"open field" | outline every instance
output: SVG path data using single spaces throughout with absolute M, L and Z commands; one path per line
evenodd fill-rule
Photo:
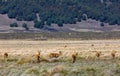
M 16 39 L 20 39 L 21 41 L 21 39 L 34 40 L 77 40 L 75 39 L 80 40 L 95 40 L 110 39 L 120 39 L 120 32 L 119 31 L 115 31 L 113 32 L 34 32 L 36 33 L 32 32 L 23 32 L 9 33 L 0 33 L 0 39 L 4 39 L 2 40 L 6 39 L 9 40 L 13 39 L 12 40 Z
M 120 76 L 120 41 L 119 39 L 117 40 L 75 40 L 56 40 L 40 41 L 22 40 L 0 40 L 0 76 Z M 40 63 L 36 63 L 36 60 L 34 56 L 33 55 L 38 51 L 42 52 L 41 53 L 41 59 L 45 59 L 49 60 L 50 59 L 48 55 L 49 55 L 50 52 L 57 52 L 62 51 L 62 55 L 59 58 L 58 57 L 56 62 L 42 61 Z M 72 51 L 78 52 L 77 59 L 78 60 L 74 63 L 72 63 L 72 61 L 71 54 L 74 52 Z M 117 51 L 115 59 L 112 59 L 110 52 L 114 50 Z M 96 52 L 94 51 L 101 51 L 102 53 L 100 57 L 101 58 L 98 58 L 95 56 Z M 6 51 L 8 54 L 9 55 L 7 60 L 4 60 L 3 55 Z

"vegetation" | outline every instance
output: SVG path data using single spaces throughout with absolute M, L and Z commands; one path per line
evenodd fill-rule
M 22 27 L 26 29 L 26 30 L 30 30 L 29 29 L 26 23 L 23 23 Z
M 38 28 L 42 29 L 44 26 L 44 21 L 35 21 L 34 27 L 37 28 Z
M 57 41 L 56 40 L 40 41 L 21 40 L 0 40 L 1 45 L 0 47 L 2 50 L 0 50 L 1 54 L 0 55 L 0 64 L 3 66 L 0 66 L 0 75 L 3 76 L 119 76 L 120 74 L 120 54 L 119 52 L 120 40 L 80 40 L 76 41 L 72 40 L 68 41 L 63 40 Z M 63 54 L 58 58 L 58 61 L 53 62 L 47 61 L 45 60 L 50 60 L 49 54 L 53 52 L 55 53 L 56 51 L 56 53 L 60 50 L 61 50 Z M 76 59 L 75 63 L 72 63 L 72 55 L 73 53 L 77 53 Z M 38 51 L 40 51 L 40 62 L 38 63 L 35 56 L 33 56 L 39 53 Z M 9 54 L 6 61 L 5 59 L 4 61 L 4 54 L 3 50 Z M 96 57 L 96 52 L 101 52 L 100 58 Z M 111 53 L 115 53 L 115 52 L 116 50 L 116 56 L 115 54 L 114 60 L 111 55 Z M 63 46 L 67 45 L 67 47 L 66 48 Z M 94 44 L 94 46 L 91 46 L 91 44 Z M 114 49 L 115 51 L 111 51 Z
M 61 39 L 68 40 L 72 39 L 72 40 L 76 39 L 81 40 L 89 40 L 93 39 L 91 40 L 98 39 L 120 39 L 120 32 L 118 31 L 119 32 L 115 31 L 117 32 L 51 32 L 53 33 L 47 32 L 33 33 L 32 32 L 28 33 L 22 33 L 18 32 L 14 33 L 0 33 L 0 39 L 23 39 L 38 40 L 42 40 L 53 39 L 57 39 L 57 40 Z
M 104 24 L 105 23 L 100 23 L 100 27 L 101 25 L 103 28 Z
M 10 24 L 10 27 L 18 27 L 18 25 L 15 21 L 15 23 Z
M 58 26 L 63 26 L 63 24 L 75 24 L 77 21 L 86 20 L 87 18 L 91 18 L 102 22 L 109 23 L 111 25 L 117 24 L 120 25 L 120 14 L 119 16 L 120 9 L 119 11 L 120 5 L 119 6 L 120 1 L 118 0 L 102 0 L 105 2 L 101 2 L 101 0 L 28 0 L 30 1 L 26 0 L 1 0 L 0 3 L 0 13 L 3 14 L 8 14 L 8 17 L 11 18 L 15 18 L 20 21 L 24 20 L 25 21 L 34 21 L 35 23 L 34 27 L 35 26 L 37 28 L 43 28 L 44 25 L 51 25 L 53 23 L 58 24 Z M 37 14 L 38 14 L 40 18 L 40 22 L 34 20 L 38 20 Z

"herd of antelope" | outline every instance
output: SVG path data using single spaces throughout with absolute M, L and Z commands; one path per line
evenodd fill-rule
M 62 56 L 62 51 L 57 52 L 59 53 L 53 52 L 49 53 L 49 57 L 50 59 L 55 58 L 60 58 L 58 57 Z M 75 51 L 71 53 L 71 57 L 72 63 L 75 63 L 77 59 L 78 53 L 79 52 L 75 52 Z M 37 51 L 36 54 L 32 55 L 35 56 L 35 57 L 38 64 L 41 60 L 41 55 L 40 51 Z M 114 50 L 110 52 L 110 56 L 111 56 L 113 60 L 116 56 L 117 51 L 114 51 Z M 101 58 L 99 57 L 103 54 L 102 53 L 101 51 L 95 51 L 95 55 L 97 58 Z M 4 60 L 8 59 L 8 53 L 6 52 L 3 54 Z M 68 46 L 65 45 L 64 47 L 66 48 Z M 93 44 L 92 46 L 94 46 Z
M 57 58 L 61 56 L 62 54 L 62 52 L 60 50 L 59 53 L 55 53 L 53 52 L 49 54 L 49 57 L 52 58 Z M 77 52 L 73 52 L 71 55 L 72 63 L 75 63 L 78 53 Z M 34 55 L 38 63 L 40 62 L 40 60 L 41 56 L 40 58 L 41 55 L 39 51 L 35 54 Z M 116 51 L 113 50 L 110 55 L 112 55 L 110 56 L 114 59 L 116 55 Z M 95 55 L 98 59 L 99 57 L 100 59 L 101 53 L 100 51 L 96 51 Z M 8 57 L 8 53 L 6 52 L 2 55 L 4 56 L 4 60 L 6 60 Z

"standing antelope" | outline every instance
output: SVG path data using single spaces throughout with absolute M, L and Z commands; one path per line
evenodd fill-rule
M 113 50 L 111 53 L 112 58 L 114 59 L 117 52 Z
M 96 51 L 96 57 L 98 57 L 99 58 L 101 54 L 101 52 L 100 51 Z
M 77 55 L 79 54 L 75 52 L 73 52 L 72 55 L 72 63 L 75 63 Z
M 4 60 L 8 58 L 8 53 L 5 52 L 4 55 Z
M 91 44 L 91 46 L 94 46 L 94 44 Z
M 34 55 L 36 57 L 38 64 L 40 61 L 40 52 L 39 51 Z
M 66 45 L 63 47 L 66 48 L 68 46 Z

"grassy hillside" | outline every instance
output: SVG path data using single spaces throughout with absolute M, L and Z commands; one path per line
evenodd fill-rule
M 0 3 L 0 13 L 3 14 L 8 14 L 9 19 L 10 18 L 14 18 L 20 21 L 34 21 L 34 27 L 39 28 L 43 28 L 45 24 L 46 25 L 50 26 L 53 22 L 54 23 L 61 27 L 64 24 L 76 24 L 77 21 L 81 22 L 81 20 L 87 20 L 85 19 L 90 18 L 103 22 L 111 24 L 109 25 L 113 25 L 117 24 L 120 25 L 120 14 L 119 16 L 120 8 L 119 10 L 120 6 L 119 4 L 120 2 L 119 0 L 103 0 L 103 3 L 102 0 L 28 0 L 30 1 L 26 0 L 1 0 Z

